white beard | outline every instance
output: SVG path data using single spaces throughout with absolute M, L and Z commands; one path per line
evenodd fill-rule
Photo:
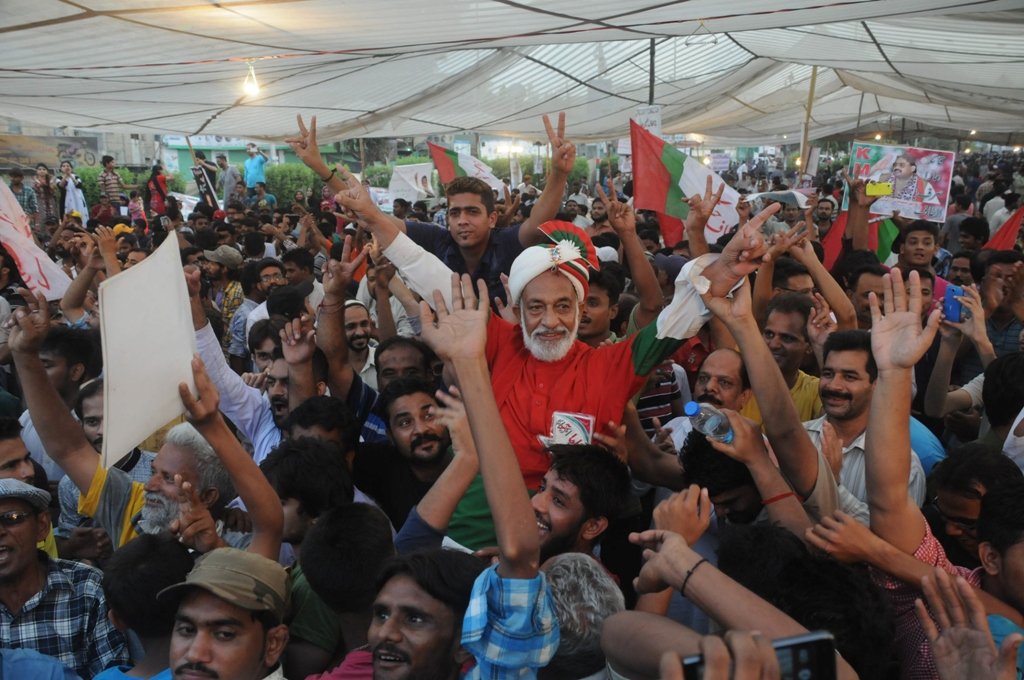
M 166 498 L 157 492 L 146 492 L 146 500 L 158 502 L 159 506 L 153 507 L 147 504 L 143 506 L 138 524 L 144 533 L 153 534 L 168 530 L 169 523 L 180 516 L 180 508 L 179 504 Z
M 525 312 L 521 310 L 521 328 L 524 344 L 534 357 L 543 362 L 557 362 L 564 358 L 571 349 L 576 340 L 580 319 L 580 312 L 577 307 L 572 330 L 568 331 L 564 328 L 558 329 L 564 332 L 564 336 L 555 341 L 542 340 L 538 336 L 542 333 L 554 331 L 542 324 L 537 326 L 531 334 L 526 331 Z

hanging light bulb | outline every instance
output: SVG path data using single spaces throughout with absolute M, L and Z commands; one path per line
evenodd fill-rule
M 876 134 L 873 138 L 877 141 L 882 139 L 882 135 L 880 134 Z
M 970 135 L 972 135 L 972 136 L 977 134 L 977 131 L 973 129 L 971 130 L 970 131 Z
M 798 157 L 798 158 L 795 159 L 795 164 L 798 168 L 802 163 L 802 159 Z
M 244 92 L 249 96 L 255 96 L 259 93 L 260 89 L 254 70 L 253 61 L 248 61 L 248 72 L 243 85 Z
M 712 162 L 712 160 L 709 156 L 705 156 L 702 162 L 706 166 L 710 166 Z

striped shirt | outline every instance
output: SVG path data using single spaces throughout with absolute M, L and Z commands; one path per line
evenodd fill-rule
M 123 181 L 115 171 L 105 170 L 99 174 L 97 180 L 100 192 L 106 194 L 110 198 L 112 202 L 118 202 L 120 199 L 120 194 L 124 185 Z

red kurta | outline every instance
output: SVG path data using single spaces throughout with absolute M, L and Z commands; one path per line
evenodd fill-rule
M 585 413 L 595 417 L 595 431 L 603 431 L 608 421 L 620 422 L 627 402 L 643 385 L 649 372 L 680 345 L 681 341 L 673 338 L 657 339 L 654 323 L 620 343 L 593 348 L 577 340 L 565 358 L 557 362 L 543 362 L 534 357 L 524 345 L 521 329 L 492 314 L 489 321 L 486 354 L 492 375 L 492 385 L 501 416 L 515 451 L 528 488 L 536 490 L 550 465 L 550 457 L 537 437 L 550 435 L 552 416 L 555 411 Z

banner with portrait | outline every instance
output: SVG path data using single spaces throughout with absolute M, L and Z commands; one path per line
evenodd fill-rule
M 871 207 L 871 213 L 889 215 L 898 211 L 901 217 L 941 223 L 945 222 L 955 157 L 953 152 L 919 148 L 915 147 L 882 145 L 855 141 L 852 149 L 850 166 L 848 170 L 850 178 L 892 184 L 892 195 L 882 195 Z

